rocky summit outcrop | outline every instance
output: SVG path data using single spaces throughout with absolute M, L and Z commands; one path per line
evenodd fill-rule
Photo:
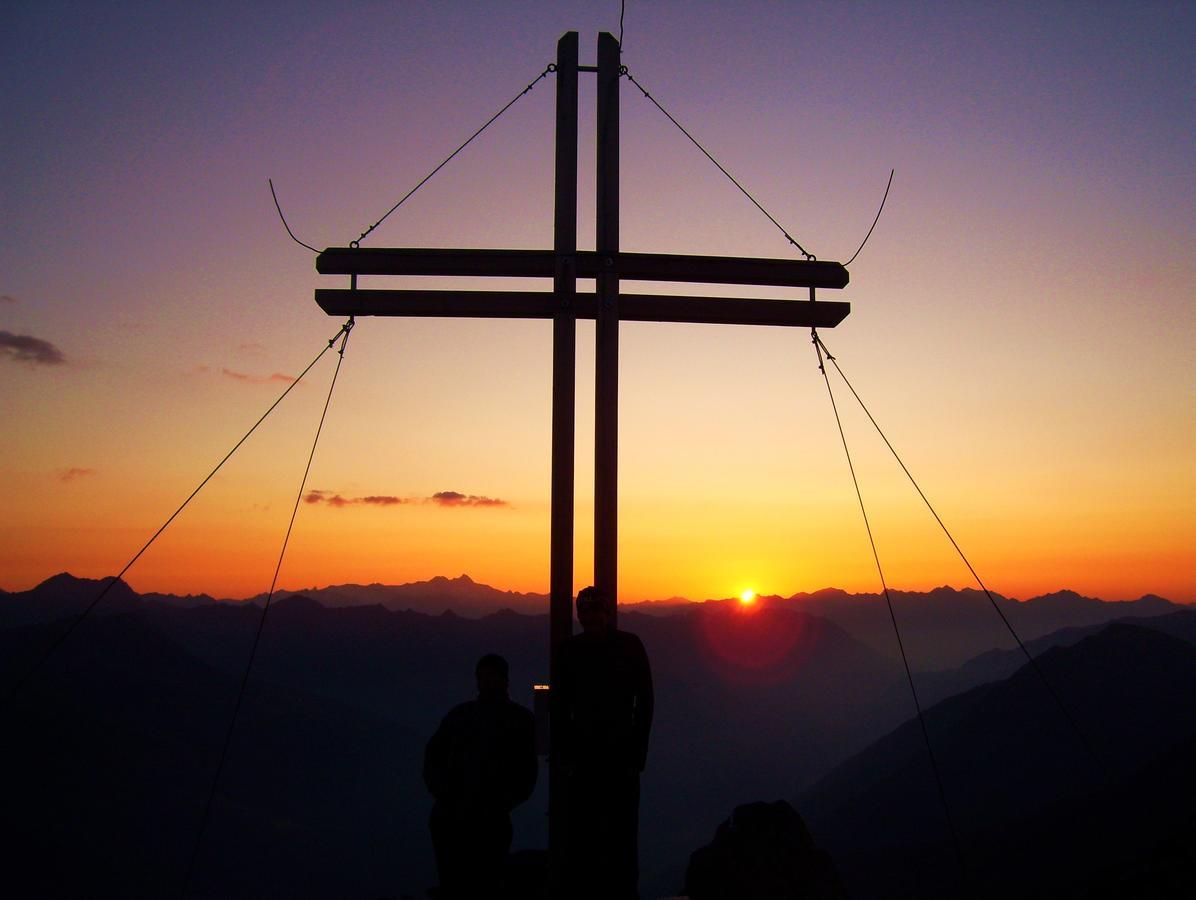
M 816 847 L 800 815 L 785 800 L 771 803 L 757 802 L 739 806 L 717 829 L 713 841 L 692 854 L 686 873 L 683 893 L 692 900 L 734 900 L 751 897 L 755 900 L 841 900 L 847 896 L 830 856 Z

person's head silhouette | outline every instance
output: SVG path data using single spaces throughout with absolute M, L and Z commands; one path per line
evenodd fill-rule
M 585 634 L 600 637 L 605 636 L 611 629 L 611 618 L 609 606 L 601 592 L 594 585 L 582 589 L 578 594 L 576 602 L 578 619 Z
M 484 656 L 479 660 L 475 668 L 479 699 L 484 700 L 508 699 L 509 683 L 509 666 L 506 660 L 500 655 L 491 653 Z

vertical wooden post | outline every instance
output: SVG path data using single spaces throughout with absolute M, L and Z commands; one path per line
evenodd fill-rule
M 575 428 L 576 269 L 578 117 L 578 32 L 567 32 L 558 42 L 556 81 L 556 130 L 554 250 L 557 255 L 554 288 L 556 310 L 553 325 L 553 356 L 550 573 L 550 684 L 557 685 L 557 647 L 572 634 Z M 558 693 L 554 690 L 550 693 L 549 786 L 549 882 L 551 898 L 564 898 L 562 880 L 566 827 L 563 774 L 555 751 L 560 722 Z
M 618 407 L 619 279 L 614 270 L 614 259 L 619 250 L 619 80 L 620 55 L 618 42 L 610 33 L 601 33 L 598 38 L 597 61 L 597 193 L 596 250 L 603 266 L 612 269 L 597 276 L 595 451 L 595 525 L 594 529 L 595 585 L 610 600 L 612 617 L 617 615 L 617 543 Z

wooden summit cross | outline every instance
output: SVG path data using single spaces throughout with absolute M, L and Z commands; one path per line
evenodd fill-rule
M 850 304 L 839 302 L 620 294 L 620 279 L 811 288 L 844 288 L 849 276 L 843 264 L 827 261 L 624 253 L 619 251 L 619 43 L 609 32 L 598 35 L 597 66 L 578 66 L 578 32 L 567 32 L 557 43 L 556 83 L 555 233 L 553 250 L 448 250 L 444 249 L 328 248 L 316 257 L 319 274 L 351 276 L 349 289 L 316 289 L 315 300 L 328 315 L 430 317 L 531 318 L 553 319 L 553 358 L 550 577 L 550 681 L 555 677 L 556 647 L 572 633 L 575 392 L 575 325 L 577 318 L 596 319 L 594 582 L 617 612 L 617 436 L 619 321 L 632 321 L 834 327 L 850 313 Z M 578 72 L 597 74 L 597 167 L 596 250 L 577 250 Z M 553 292 L 358 289 L 357 275 L 551 277 Z M 554 814 L 559 793 L 554 766 L 550 771 L 550 848 L 556 844 L 560 817 Z M 578 293 L 577 278 L 596 279 L 595 293 Z

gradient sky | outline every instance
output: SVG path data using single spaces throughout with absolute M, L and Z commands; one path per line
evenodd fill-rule
M 898 171 L 883 219 L 851 272 L 852 316 L 823 336 L 991 588 L 1021 598 L 1065 587 L 1113 600 L 1151 593 L 1196 602 L 1196 253 L 1196 9 L 1190 4 L 687 3 L 629 0 L 623 62 L 819 258 L 846 260 L 867 231 L 891 167 Z M 95 578 L 118 570 L 268 405 L 340 325 L 314 306 L 314 259 L 282 232 L 265 181 L 272 176 L 293 229 L 314 246 L 344 246 L 551 61 L 561 32 L 580 31 L 583 63 L 593 63 L 597 31 L 618 31 L 618 2 L 9 4 L 0 38 L 3 97 L 0 268 L 0 588 L 22 590 L 61 570 Z M 394 496 L 423 502 L 302 506 L 280 583 L 289 588 L 351 581 L 396 583 L 459 572 L 506 589 L 548 588 L 550 329 L 548 322 L 361 319 L 351 341 L 308 487 L 347 498 Z M 625 324 L 621 342 L 621 593 L 624 600 L 878 586 L 839 440 L 806 332 L 746 327 Z M 267 589 L 333 365 L 328 356 L 127 576 L 136 589 L 246 596 Z M 367 246 L 551 247 L 553 81 L 546 79 L 369 238 Z M 622 84 L 622 245 L 625 250 L 785 257 L 794 253 L 776 231 L 631 85 Z M 890 584 L 909 589 L 968 584 L 967 573 L 867 423 L 841 390 L 841 408 Z M 579 324 L 577 583 L 591 580 L 593 330 Z M 583 74 L 579 242 L 593 246 L 593 84 Z M 443 505 L 426 499 L 444 490 L 502 500 L 506 505 Z

